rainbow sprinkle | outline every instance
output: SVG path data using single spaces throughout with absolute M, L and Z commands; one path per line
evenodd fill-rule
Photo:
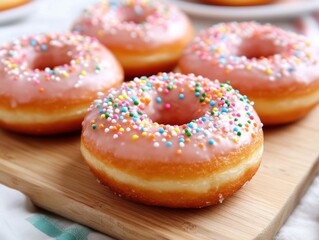
M 173 148 L 177 155 L 183 154 L 183 150 L 187 145 L 191 144 L 201 151 L 205 151 L 209 148 L 213 148 L 226 142 L 236 144 L 251 140 L 260 130 L 262 125 L 247 97 L 242 95 L 228 83 L 221 83 L 191 74 L 187 75 L 176 73 L 161 73 L 155 76 L 136 78 L 130 82 L 123 83 L 119 88 L 113 88 L 106 94 L 100 93 L 100 97 L 91 106 L 84 122 L 84 127 L 89 121 L 92 131 L 103 133 L 119 142 L 125 136 L 137 143 L 141 140 L 150 142 L 155 149 L 161 146 L 169 149 Z M 173 123 L 181 112 L 185 117 L 185 122 Z M 104 128 L 99 130 L 96 126 L 102 123 Z M 180 97 L 180 92 L 183 92 L 183 98 Z M 161 122 L 164 118 L 165 123 Z M 170 90 L 166 91 L 169 86 Z
M 196 58 L 189 58 L 189 63 L 198 59 L 199 62 L 209 62 L 211 66 L 217 67 L 222 70 L 225 77 L 233 71 L 240 72 L 243 70 L 257 74 L 268 81 L 272 82 L 280 80 L 295 73 L 299 67 L 312 66 L 317 63 L 317 59 L 312 55 L 311 42 L 304 36 L 278 28 L 269 24 L 262 25 L 255 22 L 231 22 L 218 24 L 202 31 L 187 48 L 187 53 L 196 55 Z M 246 77 L 248 73 L 239 73 Z M 303 81 L 300 77 L 296 81 Z M 210 78 L 215 77 L 204 75 Z M 183 58 L 187 59 L 186 54 Z M 193 69 L 193 72 L 199 72 Z M 253 41 L 255 45 L 251 45 Z M 236 81 L 234 78 L 230 80 Z M 256 56 L 251 54 L 256 53 Z
M 0 47 L 0 72 L 3 72 L 6 79 L 10 79 L 13 81 L 26 81 L 33 85 L 37 88 L 39 93 L 45 92 L 48 82 L 61 82 L 70 77 L 78 79 L 72 87 L 78 88 L 83 84 L 83 79 L 92 73 L 99 73 L 105 70 L 109 64 L 104 60 L 98 58 L 94 53 L 98 44 L 97 40 L 74 33 L 67 34 L 59 34 L 28 36 L 12 42 Z M 66 62 L 57 62 L 60 60 L 53 60 L 52 64 L 58 66 L 43 66 L 42 60 L 43 54 L 51 54 L 47 61 L 53 58 L 54 54 L 61 54 L 61 58 Z M 40 63 L 40 66 L 35 65 Z

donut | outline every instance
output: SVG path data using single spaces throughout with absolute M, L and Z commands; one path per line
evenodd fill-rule
M 100 182 L 108 187 L 117 194 L 128 199 L 145 204 L 176 208 L 197 208 L 220 203 L 225 199 L 233 194 L 252 178 L 258 169 L 263 151 L 263 136 L 262 125 L 250 101 L 227 83 L 221 83 L 191 74 L 185 75 L 178 73 L 160 73 L 149 77 L 136 78 L 132 81 L 123 83 L 120 87 L 109 90 L 106 94 L 100 93 L 100 97 L 92 103 L 84 120 L 81 138 L 81 152 L 88 166 Z
M 6 0 L 0 0 L 0 11 L 2 11 L 17 7 L 25 4 L 31 1 L 29 0 L 8 0 L 10 1 Z
M 262 5 L 272 3 L 276 1 L 277 0 L 199 0 L 208 4 L 218 5 L 233 6 L 243 6 L 258 5 Z
M 275 125 L 293 122 L 307 115 L 319 102 L 319 71 L 318 54 L 308 39 L 304 36 L 293 33 L 268 24 L 263 25 L 253 22 L 232 23 L 218 24 L 202 31 L 186 48 L 179 62 L 178 68 L 181 73 L 189 73 L 200 74 L 212 80 L 218 79 L 222 82 L 230 81 L 233 87 L 249 97 L 255 103 L 254 107 L 264 125 Z
M 90 8 L 85 10 L 78 20 L 74 23 L 73 30 L 83 34 L 96 37 L 99 41 L 112 51 L 123 67 L 125 72 L 125 76 L 130 79 L 135 76 L 139 76 L 155 74 L 161 71 L 170 71 L 175 67 L 184 48 L 191 40 L 193 36 L 193 29 L 189 20 L 181 11 L 174 6 L 162 1 L 140 0 L 113 0 L 109 1 L 104 1 Z
M 113 55 L 95 39 L 74 33 L 62 33 L 60 34 L 46 34 L 30 36 L 26 36 L 0 47 L 0 126 L 13 131 L 30 134 L 52 134 L 72 131 L 81 129 L 81 123 L 91 102 L 96 98 L 99 91 L 105 91 L 114 86 L 120 85 L 123 80 L 123 70 Z

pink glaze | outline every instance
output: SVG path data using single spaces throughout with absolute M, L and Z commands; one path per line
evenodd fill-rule
M 141 161 L 155 160 L 164 162 L 169 160 L 188 162 L 199 161 L 209 161 L 218 154 L 227 154 L 251 143 L 255 136 L 260 134 L 262 125 L 258 117 L 248 99 L 241 95 L 228 84 L 224 84 L 191 74 L 187 75 L 176 73 L 164 73 L 155 76 L 138 78 L 131 82 L 124 83 L 118 88 L 114 88 L 103 94 L 92 104 L 83 123 L 82 139 L 84 144 L 93 147 L 103 154 L 112 155 L 116 158 L 123 159 Z
M 84 11 L 80 17 L 73 26 L 73 30 L 87 35 L 96 37 L 103 44 L 111 48 L 117 48 L 136 51 L 145 50 L 150 50 L 177 42 L 186 35 L 190 28 L 190 23 L 187 17 L 176 7 L 162 1 L 138 0 L 134 1 L 126 0 L 121 0 L 117 1 L 104 1 Z
M 212 79 L 218 79 L 222 82 L 230 80 L 232 85 L 242 91 L 244 89 L 249 91 L 256 90 L 264 91 L 266 89 L 271 90 L 283 86 L 287 91 L 292 90 L 296 87 L 293 83 L 308 84 L 319 80 L 319 68 L 318 57 L 307 38 L 303 36 L 277 28 L 268 24 L 264 26 L 254 22 L 246 22 L 242 23 L 232 22 L 233 23 L 219 24 L 214 26 L 201 32 L 185 50 L 179 62 L 179 68 L 182 73 L 194 73 Z
M 24 37 L 6 45 L 0 47 L 0 80 L 1 84 L 0 93 L 0 98 L 12 98 L 11 107 L 16 107 L 20 104 L 27 104 L 33 101 L 50 100 L 63 100 L 67 101 L 76 100 L 84 100 L 95 91 L 100 91 L 121 82 L 123 78 L 122 70 L 113 56 L 109 51 L 95 40 L 89 37 L 85 37 L 74 33 L 69 34 L 61 34 L 43 35 Z

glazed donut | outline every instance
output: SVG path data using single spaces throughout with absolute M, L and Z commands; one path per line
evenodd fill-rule
M 162 73 L 148 77 L 135 78 L 134 81 L 124 83 L 118 88 L 111 89 L 107 94 L 103 94 L 92 104 L 84 121 L 81 139 L 81 150 L 86 162 L 99 181 L 121 196 L 144 204 L 178 208 L 194 208 L 207 206 L 221 202 L 242 187 L 245 183 L 251 179 L 259 167 L 263 150 L 263 138 L 262 125 L 250 102 L 246 97 L 241 95 L 228 84 L 224 84 L 191 74 L 187 75 L 176 73 Z
M 84 34 L 95 37 L 112 51 L 123 67 L 126 75 L 128 77 L 156 74 L 161 71 L 165 71 L 172 70 L 176 65 L 184 47 L 190 42 L 193 35 L 193 31 L 190 21 L 180 10 L 173 6 L 161 1 L 141 0 L 112 0 L 110 1 L 104 1 L 84 11 L 84 12 L 74 25 L 73 30 L 77 31 Z
M 72 131 L 80 128 L 88 107 L 97 96 L 97 91 L 105 91 L 111 87 L 119 85 L 123 80 L 123 71 L 118 62 L 110 52 L 96 40 L 73 33 L 68 34 L 61 34 L 41 35 L 25 37 L 0 47 L 0 126 L 18 132 L 32 134 L 48 134 Z
M 210 4 L 218 5 L 235 6 L 245 6 L 256 5 L 260 5 L 272 3 L 276 1 L 277 0 L 199 0 L 201 1 Z
M 6 10 L 20 6 L 25 4 L 31 1 L 29 0 L 0 0 L 0 11 Z
M 288 123 L 299 119 L 306 115 L 319 101 L 319 68 L 318 55 L 315 51 L 306 37 L 266 24 L 262 25 L 252 22 L 239 23 L 233 22 L 224 24 L 219 24 L 202 31 L 185 50 L 180 60 L 178 68 L 183 73 L 189 73 L 200 74 L 210 79 L 218 79 L 222 82 L 230 81 L 233 87 L 249 97 L 255 103 L 254 107 L 264 124 L 269 125 Z

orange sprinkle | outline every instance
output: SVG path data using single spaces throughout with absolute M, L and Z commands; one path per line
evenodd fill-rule
M 44 87 L 43 89 L 42 87 L 37 90 L 41 93 L 45 92 L 44 91 Z
M 204 146 L 204 144 L 203 143 L 199 143 L 198 145 L 200 149 L 201 147 L 201 150 Z
M 99 124 L 99 129 L 103 129 L 104 128 L 104 124 Z
M 155 135 L 154 134 L 150 134 L 149 137 L 149 138 L 153 140 L 154 138 L 155 140 Z
M 183 150 L 179 149 L 176 151 L 176 155 L 181 155 L 182 151 Z

